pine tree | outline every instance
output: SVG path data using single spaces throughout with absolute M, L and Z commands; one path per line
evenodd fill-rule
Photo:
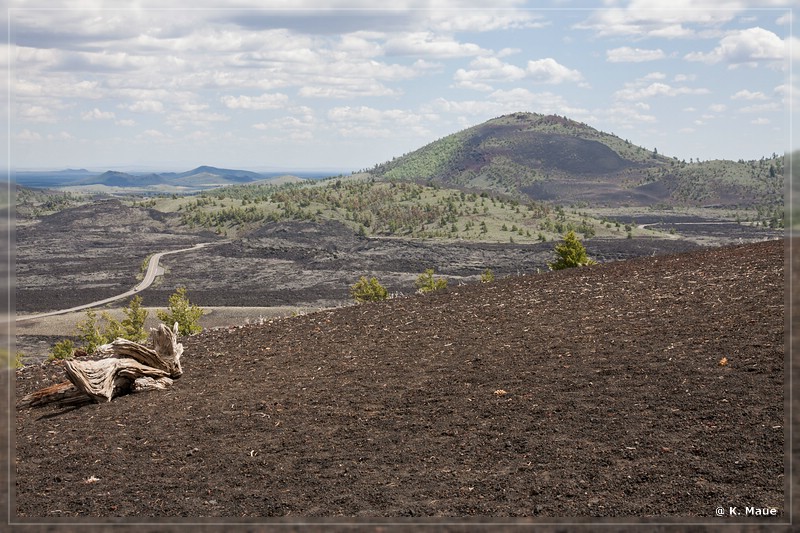
M 559 257 L 555 262 L 547 264 L 551 270 L 557 270 L 581 266 L 596 264 L 596 261 L 589 258 L 585 248 L 572 230 L 564 235 L 564 241 L 560 244 L 556 245 L 555 250 Z

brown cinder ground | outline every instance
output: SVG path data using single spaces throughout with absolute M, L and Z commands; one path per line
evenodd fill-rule
M 774 507 L 786 521 L 784 443 L 788 434 L 784 417 L 784 240 L 619 262 L 452 288 L 443 292 L 308 314 L 260 325 L 210 331 L 185 339 L 184 374 L 169 390 L 123 396 L 105 404 L 18 410 L 16 418 L 16 513 L 20 519 L 70 517 L 526 517 L 679 517 L 714 522 L 716 506 Z M 63 369 L 50 364 L 25 368 L 16 377 L 16 397 L 64 378 Z

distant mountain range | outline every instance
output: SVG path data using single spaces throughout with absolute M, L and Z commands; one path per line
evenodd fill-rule
M 172 188 L 176 190 L 200 190 L 228 185 L 252 183 L 286 177 L 288 172 L 272 172 L 260 173 L 244 170 L 219 168 L 210 166 L 201 166 L 186 172 L 145 173 L 123 172 L 110 170 L 102 173 L 93 172 L 83 169 L 69 169 L 58 171 L 17 171 L 14 175 L 14 181 L 22 186 L 52 188 L 101 186 L 130 189 L 165 188 Z M 290 175 L 296 180 L 328 177 L 330 173 L 316 172 L 297 172 Z
M 512 195 L 523 195 L 535 200 L 549 200 L 559 203 L 585 202 L 595 205 L 774 205 L 782 204 L 784 190 L 783 155 L 754 161 L 681 161 L 635 145 L 626 140 L 564 117 L 521 112 L 500 117 L 450 135 L 391 161 L 378 165 L 370 172 L 375 178 L 385 180 L 410 180 L 476 190 L 489 190 Z

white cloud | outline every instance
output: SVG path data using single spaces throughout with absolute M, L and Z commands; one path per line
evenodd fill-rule
M 57 117 L 54 110 L 39 105 L 23 104 L 19 106 L 17 114 L 18 118 L 26 121 L 35 122 L 43 122 L 52 123 L 57 121 Z
M 752 120 L 750 123 L 754 125 L 768 125 L 772 122 L 768 119 L 764 118 L 759 118 Z
M 461 43 L 447 36 L 435 34 L 431 32 L 410 32 L 389 37 L 384 45 L 385 52 L 389 55 L 406 55 L 415 57 L 452 58 L 486 55 L 490 52 L 482 48 L 477 44 L 469 43 Z
M 421 114 L 399 109 L 388 109 L 384 110 L 365 106 L 354 107 L 346 106 L 331 108 L 327 114 L 328 120 L 333 123 L 340 134 L 347 137 L 369 137 L 374 136 L 385 137 L 389 134 L 397 136 L 403 132 L 421 136 L 431 135 L 425 123 L 437 117 L 432 114 Z
M 697 61 L 709 64 L 715 64 L 723 61 L 732 66 L 742 65 L 757 66 L 759 63 L 781 61 L 787 56 L 787 45 L 781 38 L 771 31 L 758 27 L 732 32 L 721 39 L 718 46 L 708 53 L 698 52 L 692 52 L 684 56 L 687 61 Z
M 536 112 L 547 114 L 557 114 L 570 116 L 570 118 L 579 118 L 587 114 L 587 110 L 570 104 L 562 95 L 552 93 L 548 91 L 536 93 L 522 87 L 509 90 L 497 90 L 489 95 L 490 100 L 500 105 L 503 113 L 528 109 L 536 110 Z
M 673 39 L 694 37 L 698 31 L 692 27 L 713 28 L 731 20 L 745 7 L 737 1 L 729 1 L 723 0 L 714 4 L 698 5 L 697 0 L 629 0 L 627 7 L 616 7 L 614 3 L 593 12 L 588 19 L 574 26 L 578 29 L 592 30 L 599 36 L 622 36 L 665 38 Z
M 131 127 L 136 125 L 135 121 L 131 119 L 123 119 L 115 121 L 115 124 L 120 126 L 127 127 Z
M 658 122 L 656 116 L 644 112 L 650 108 L 646 104 L 628 105 L 621 105 L 617 104 L 607 109 L 596 110 L 594 113 L 601 117 L 610 124 L 626 129 L 634 128 L 643 124 L 649 124 Z
M 278 93 L 265 93 L 261 95 L 253 97 L 245 95 L 237 97 L 229 95 L 221 97 L 222 104 L 231 109 L 261 110 L 272 109 L 278 109 L 286 106 L 290 98 L 286 94 Z
M 770 102 L 768 103 L 760 104 L 756 104 L 740 108 L 739 111 L 743 113 L 760 113 L 767 112 L 780 111 L 784 109 L 779 103 L 775 102 Z
M 582 74 L 577 70 L 570 69 L 560 64 L 552 58 L 546 58 L 535 61 L 529 61 L 526 70 L 533 80 L 540 83 L 554 84 L 558 84 L 566 82 L 580 82 L 583 78 Z
M 615 93 L 615 97 L 624 100 L 636 100 L 661 96 L 673 97 L 683 95 L 693 95 L 708 94 L 710 91 L 704 88 L 698 88 L 694 89 L 686 87 L 674 87 L 664 83 L 656 82 L 643 87 L 627 87 Z
M 607 62 L 644 62 L 658 60 L 665 58 L 665 53 L 660 49 L 646 49 L 634 48 L 626 46 L 605 51 Z
M 62 131 L 55 134 L 47 134 L 47 140 L 52 141 L 61 141 L 74 140 L 74 137 L 66 131 Z
M 316 84 L 310 84 L 302 87 L 298 90 L 298 94 L 302 97 L 309 98 L 326 98 L 343 99 L 357 97 L 399 96 L 403 93 L 398 90 L 390 88 L 381 83 L 374 80 L 323 79 L 319 78 Z
M 292 115 L 284 116 L 265 122 L 253 123 L 252 128 L 265 132 L 273 132 L 274 135 L 266 137 L 273 140 L 285 140 L 286 138 L 296 141 L 308 141 L 314 139 L 318 126 L 314 113 L 310 108 L 303 106 L 288 109 Z
M 164 106 L 162 102 L 154 100 L 141 100 L 143 101 L 138 101 L 131 104 L 120 104 L 120 106 L 133 112 L 140 113 L 160 113 L 164 112 Z
M 512 29 L 532 29 L 546 27 L 548 23 L 541 14 L 532 11 L 510 10 L 506 9 L 494 11 L 484 10 L 465 10 L 459 11 L 450 10 L 442 11 L 435 11 L 430 14 L 430 18 L 432 29 L 448 32 L 481 32 Z M 492 7 L 498 7 L 495 1 Z
M 790 10 L 782 15 L 776 20 L 776 24 L 781 25 L 791 25 L 793 21 L 793 14 Z
M 143 132 L 143 135 L 151 138 L 162 139 L 167 137 L 165 134 L 158 130 L 154 129 L 148 129 Z
M 470 64 L 470 70 L 458 69 L 453 76 L 457 87 L 488 91 L 492 90 L 492 86 L 487 82 L 509 82 L 518 81 L 525 78 L 527 74 L 525 70 L 517 66 L 505 63 L 496 58 L 486 57 L 480 57 L 473 60 Z
M 102 111 L 97 108 L 95 108 L 90 111 L 84 112 L 81 116 L 82 120 L 88 121 L 95 120 L 110 120 L 115 118 L 114 112 L 108 111 Z
M 744 89 L 737 92 L 731 96 L 731 99 L 736 100 L 766 100 L 767 96 L 763 93 L 759 91 L 752 92 L 748 90 Z
M 726 111 L 728 107 L 724 104 L 713 104 L 708 108 L 712 111 L 716 113 L 721 113 Z
M 572 118 L 580 118 L 589 114 L 586 109 L 571 105 L 563 96 L 549 92 L 535 93 L 524 88 L 516 88 L 508 90 L 497 90 L 488 95 L 485 99 L 477 100 L 450 100 L 442 97 L 438 97 L 423 107 L 424 112 L 436 114 L 455 116 L 464 125 L 473 124 L 479 120 L 485 120 L 500 115 L 527 109 L 540 113 L 568 115 Z
M 40 134 L 36 132 L 32 131 L 28 129 L 26 129 L 16 135 L 16 138 L 21 141 L 25 141 L 30 142 L 40 141 L 42 138 Z

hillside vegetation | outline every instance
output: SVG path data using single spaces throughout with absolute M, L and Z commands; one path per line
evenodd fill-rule
M 442 138 L 415 151 L 374 167 L 370 173 L 381 180 L 417 181 L 469 188 L 484 189 L 531 199 L 568 203 L 583 201 L 606 205 L 695 205 L 720 204 L 728 206 L 771 207 L 782 206 L 784 178 L 783 157 L 776 155 L 756 161 L 681 161 L 635 145 L 626 140 L 564 117 L 524 113 L 516 113 L 497 118 Z
M 584 237 L 603 236 L 624 238 L 640 231 L 634 227 L 593 217 L 577 208 L 567 209 L 546 203 L 502 197 L 485 192 L 469 192 L 407 182 L 387 182 L 342 178 L 280 186 L 248 185 L 229 187 L 186 197 L 173 196 L 145 200 L 134 205 L 154 208 L 161 211 L 180 213 L 180 224 L 189 229 L 203 228 L 231 236 L 239 235 L 266 223 L 293 220 L 316 221 L 332 220 L 344 223 L 360 234 L 373 236 L 475 240 L 493 242 L 541 242 L 560 238 L 566 231 L 576 231 Z M 653 230 L 647 230 L 647 235 L 657 235 Z

